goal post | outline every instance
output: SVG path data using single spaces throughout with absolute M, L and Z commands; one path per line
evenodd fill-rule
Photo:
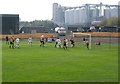
M 86 33 L 82 33 L 78 32 L 77 33 L 73 33 L 73 37 L 80 36 L 78 35 L 85 36 L 89 36 L 89 49 L 91 49 L 91 34 Z

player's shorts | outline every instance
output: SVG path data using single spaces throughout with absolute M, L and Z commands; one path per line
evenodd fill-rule
M 65 46 L 66 46 L 66 44 L 62 45 Z
M 29 43 L 32 43 L 32 41 L 29 41 Z
M 19 44 L 19 42 L 16 42 L 16 44 Z
M 55 43 L 58 44 L 58 42 Z
M 10 44 L 13 44 L 13 42 L 10 42 Z

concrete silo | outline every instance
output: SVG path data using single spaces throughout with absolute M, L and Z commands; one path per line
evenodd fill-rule
M 74 25 L 74 9 L 71 9 L 70 12 L 70 25 Z
M 82 9 L 80 7 L 79 12 L 79 24 L 83 23 L 82 22 Z
M 53 21 L 56 22 L 57 22 L 57 21 L 58 15 L 57 17 L 58 13 L 58 3 L 54 3 L 53 6 Z
M 110 8 L 106 8 L 105 10 L 104 8 L 104 17 L 107 19 L 111 17 L 111 9 Z
M 85 8 L 81 8 L 79 11 L 79 16 L 80 14 L 79 21 L 80 24 L 85 24 L 87 22 L 87 18 L 86 9 Z
M 69 12 L 70 10 L 69 9 L 65 11 L 65 24 L 68 24 L 66 25 L 70 24 L 69 20 L 70 22 L 70 18 L 69 15 L 70 17 Z
M 116 6 L 115 8 L 111 8 L 111 17 L 115 17 L 116 16 L 117 18 L 118 14 L 118 8 Z
M 98 20 L 99 14 L 99 9 L 97 8 L 93 8 L 92 15 L 92 19 L 93 17 L 92 21 L 98 21 L 99 19 Z
M 79 14 L 79 10 L 81 9 L 78 8 L 74 10 L 74 23 L 75 25 L 79 25 L 79 16 L 80 18 Z

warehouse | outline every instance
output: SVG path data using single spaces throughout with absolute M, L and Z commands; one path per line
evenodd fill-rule
M 19 15 L 17 14 L 0 14 L 0 22 L 1 26 L 0 24 L 0 29 L 2 29 L 2 34 L 18 34 L 19 32 Z

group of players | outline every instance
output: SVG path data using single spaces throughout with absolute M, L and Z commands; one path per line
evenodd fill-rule
M 10 45 L 9 46 L 9 48 L 14 48 L 12 49 L 17 48 L 19 48 L 19 43 L 20 39 L 18 38 L 15 39 L 14 36 L 10 37 L 10 38 L 9 40 L 8 36 L 6 36 L 6 44 Z M 15 41 L 16 39 L 16 46 L 14 45 Z
M 55 43 L 55 48 L 64 48 L 62 49 L 67 50 L 69 42 L 70 42 L 71 47 L 75 47 L 75 41 L 73 37 L 72 38 L 68 40 L 69 39 L 65 38 L 62 40 L 59 38 L 58 37 L 55 41 L 54 39 Z M 6 36 L 6 44 L 10 46 L 8 47 L 14 49 L 15 48 L 19 48 L 20 46 L 19 45 L 20 39 L 18 37 L 16 38 L 13 36 L 12 35 L 9 39 L 8 36 Z M 40 41 L 39 39 L 40 43 L 40 47 L 43 46 L 44 47 L 46 42 L 48 41 L 46 39 L 43 34 L 41 37 L 40 35 Z M 89 47 L 89 43 L 88 39 L 84 38 L 83 39 L 83 43 L 86 45 L 87 49 L 91 49 Z M 30 35 L 28 39 L 28 44 L 32 46 L 32 38 Z M 101 43 L 99 42 L 97 43 L 95 44 L 97 45 L 101 45 Z M 15 46 L 15 44 L 16 44 L 16 45 Z M 63 44 L 63 45 L 62 46 L 62 44 Z
M 20 46 L 19 45 L 20 39 L 17 37 L 18 38 L 14 38 L 14 36 L 11 36 L 9 39 L 8 36 L 6 36 L 6 44 L 8 44 L 10 48 L 14 49 L 15 48 L 19 48 Z M 58 37 L 55 41 L 55 48 L 63 48 L 65 51 L 68 47 L 68 43 L 69 41 L 66 37 L 63 41 L 59 38 Z M 40 35 L 40 46 L 44 46 L 43 47 L 45 46 L 46 39 L 43 34 L 41 37 Z M 74 47 L 75 45 L 75 43 L 74 38 L 72 38 L 70 39 L 71 47 Z M 32 47 L 32 39 L 31 35 L 28 39 L 28 45 L 29 43 Z M 15 44 L 16 44 L 16 45 L 15 46 Z M 62 44 L 63 44 L 63 45 L 62 46 Z
M 55 47 L 57 47 L 61 48 L 62 44 L 61 46 L 62 42 L 60 38 L 57 38 L 55 42 Z M 69 40 L 67 38 L 63 40 L 63 47 L 65 51 L 68 47 Z M 75 46 L 75 42 L 73 38 L 70 39 L 71 47 L 74 47 Z

